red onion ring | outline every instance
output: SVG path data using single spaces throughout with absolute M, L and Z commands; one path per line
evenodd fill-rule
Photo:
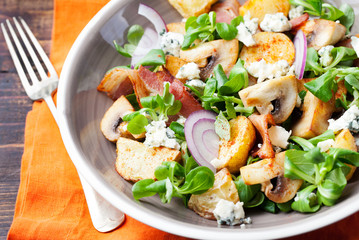
M 295 50 L 296 51 L 295 58 L 295 63 L 294 61 L 295 67 L 295 71 L 297 79 L 301 80 L 303 77 L 305 69 L 307 53 L 307 40 L 305 35 L 302 30 L 298 30 L 293 42 L 294 42 Z
M 197 163 L 201 166 L 205 166 L 209 168 L 215 173 L 215 167 L 208 161 L 210 161 L 217 156 L 208 157 L 212 159 L 204 158 L 198 148 L 203 149 L 199 144 L 203 144 L 202 139 L 202 134 L 198 136 L 194 136 L 193 134 L 197 134 L 197 132 L 205 132 L 209 128 L 203 129 L 203 123 L 207 124 L 207 120 L 212 121 L 214 131 L 214 121 L 216 120 L 216 116 L 213 112 L 205 110 L 200 110 L 194 112 L 190 114 L 185 123 L 184 128 L 185 136 L 187 143 L 188 148 L 193 157 Z M 200 123 L 196 125 L 197 122 L 202 122 L 202 124 Z M 205 127 L 209 125 L 204 125 Z

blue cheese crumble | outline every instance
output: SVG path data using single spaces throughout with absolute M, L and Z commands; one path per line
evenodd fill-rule
M 200 70 L 197 64 L 193 62 L 191 62 L 186 64 L 181 67 L 176 75 L 176 78 L 181 79 L 191 80 L 194 79 L 199 79 L 200 77 Z
M 223 224 L 232 225 L 242 224 L 245 216 L 245 213 L 243 209 L 243 203 L 238 201 L 235 205 L 233 202 L 222 199 L 221 199 L 217 204 L 215 209 L 214 209 L 213 213 L 217 220 L 218 225 L 219 224 Z
M 332 63 L 334 59 L 331 53 L 331 52 L 334 48 L 335 47 L 331 45 L 327 45 L 327 46 L 321 48 L 318 52 L 318 54 L 320 57 L 319 61 L 320 63 L 323 67 L 327 67 Z
M 283 13 L 279 12 L 281 13 L 271 14 L 266 14 L 263 20 L 260 24 L 260 28 L 264 31 L 269 32 L 282 32 L 289 31 L 291 28 L 292 27 L 286 16 Z
M 182 46 L 184 39 L 184 35 L 179 33 L 169 32 L 162 34 L 160 45 L 161 49 L 164 51 L 165 55 L 172 55 L 176 57 L 179 57 L 180 55 L 181 46 Z
M 317 147 L 319 147 L 321 152 L 327 152 L 332 146 L 333 148 L 334 143 L 335 143 L 333 139 L 329 139 L 322 141 L 317 144 Z
M 280 77 L 290 75 L 294 75 L 294 66 L 290 66 L 288 62 L 285 60 L 281 60 L 272 64 L 271 63 L 267 63 L 264 59 L 259 60 L 261 61 L 250 63 L 249 65 L 245 66 L 248 73 L 254 77 L 258 78 L 257 83 L 263 82 L 264 80 L 269 79 L 279 78 Z
M 237 26 L 238 33 L 236 37 L 237 39 L 243 43 L 247 47 L 255 45 L 256 43 L 253 37 L 253 35 L 257 32 L 258 28 L 258 18 L 256 18 L 250 19 L 250 12 L 243 17 L 244 22 L 240 23 L 241 24 Z
M 145 127 L 146 131 L 144 144 L 149 147 L 158 147 L 162 146 L 178 150 L 180 149 L 180 145 L 179 144 L 176 140 L 174 131 L 167 127 L 166 126 L 164 119 L 163 121 L 153 121 Z
M 296 7 L 292 5 L 290 10 L 289 13 L 289 19 L 293 19 L 299 17 L 304 14 L 304 7 L 302 6 L 298 6 Z
M 338 120 L 331 119 L 328 120 L 329 124 L 328 130 L 332 130 L 336 133 L 343 129 L 347 128 L 351 131 L 355 133 L 359 133 L 359 108 L 355 105 L 353 105 L 346 111 L 344 113 Z

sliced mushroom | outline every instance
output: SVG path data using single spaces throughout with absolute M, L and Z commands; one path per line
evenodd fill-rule
M 250 185 L 252 185 L 262 183 L 274 178 L 280 175 L 284 175 L 284 166 L 285 152 L 282 152 L 275 155 L 275 158 L 270 158 L 264 159 L 259 161 L 245 166 L 240 168 L 240 172 L 243 180 L 245 184 Z
M 124 116 L 132 112 L 134 112 L 134 108 L 126 98 L 125 96 L 121 96 L 120 98 L 115 101 L 112 105 L 106 112 L 100 123 L 100 127 L 103 134 L 108 140 L 114 142 L 119 138 L 121 134 L 120 133 L 119 126 L 121 122 L 123 116 Z
M 267 114 L 272 113 L 275 123 L 279 124 L 285 121 L 289 117 L 293 110 L 296 104 L 297 100 L 297 84 L 295 76 L 292 75 L 266 81 L 246 88 L 240 91 L 239 95 L 242 100 L 245 107 L 255 106 L 261 114 Z
M 276 203 L 283 203 L 287 202 L 293 198 L 294 198 L 298 190 L 301 186 L 303 182 L 303 180 L 299 179 L 291 179 L 287 178 L 282 175 L 280 175 L 275 178 L 271 181 L 275 181 L 275 185 L 274 187 L 270 180 L 263 183 L 262 184 L 262 192 L 263 190 L 268 199 Z
M 308 47 L 312 47 L 317 51 L 323 47 L 329 45 L 333 45 L 339 42 L 345 35 L 346 31 L 346 27 L 339 23 L 333 21 L 322 19 L 316 19 L 305 22 L 299 29 L 303 31 L 307 38 L 308 42 Z
M 333 99 L 327 102 L 322 101 L 309 92 L 307 92 L 303 103 L 302 110 L 303 108 L 303 113 L 299 121 L 294 125 L 292 135 L 297 136 L 304 138 L 310 138 L 314 137 L 323 133 L 327 130 L 329 124 L 328 121 L 335 109 L 335 104 Z
M 239 49 L 239 44 L 238 40 L 234 39 L 229 41 L 223 40 L 217 40 L 204 43 L 197 46 L 191 49 L 183 51 L 182 49 L 180 52 L 180 58 L 188 62 L 200 62 L 208 59 L 207 65 L 201 69 L 201 73 L 200 75 L 202 80 L 206 80 L 212 73 L 213 69 L 216 65 L 221 64 L 225 73 L 228 74 L 237 61 Z
M 117 67 L 110 69 L 105 75 L 100 84 L 98 85 L 97 90 L 99 91 L 106 92 L 109 97 L 113 100 L 115 100 L 119 98 L 119 97 L 123 95 L 127 95 L 133 92 L 133 89 L 132 84 L 128 76 L 128 72 L 133 70 L 131 70 L 125 69 L 120 67 Z

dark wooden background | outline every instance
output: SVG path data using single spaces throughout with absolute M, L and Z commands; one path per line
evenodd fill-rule
M 15 202 L 20 178 L 20 167 L 24 144 L 24 129 L 27 112 L 31 110 L 32 102 L 27 96 L 20 82 L 5 43 L 3 35 L 1 30 L 0 35 L 0 239 L 5 239 L 13 218 Z M 53 0 L 0 0 L 0 23 L 3 23 L 7 19 L 17 16 L 23 17 L 45 50 L 48 55 L 50 53 L 53 10 Z

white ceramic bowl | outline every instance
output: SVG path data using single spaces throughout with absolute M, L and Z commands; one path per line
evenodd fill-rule
M 228 239 L 232 238 L 247 239 L 279 238 L 298 234 L 319 228 L 339 220 L 359 210 L 359 183 L 358 174 L 351 180 L 338 204 L 329 208 L 324 207 L 316 214 L 285 213 L 273 214 L 252 210 L 247 210 L 247 216 L 252 217 L 253 223 L 245 228 L 224 226 L 218 227 L 216 221 L 211 221 L 200 217 L 190 210 L 185 208 L 180 200 L 175 199 L 169 204 L 162 204 L 157 196 L 147 198 L 139 203 L 133 200 L 131 189 L 132 184 L 122 179 L 115 170 L 115 145 L 109 142 L 104 138 L 99 129 L 99 124 L 104 113 L 112 102 L 105 94 L 98 92 L 96 88 L 107 70 L 115 66 L 128 64 L 129 60 L 118 54 L 111 44 L 114 39 L 121 41 L 128 26 L 137 23 L 143 26 L 150 26 L 149 22 L 141 16 L 137 15 L 138 1 L 122 0 L 112 0 L 92 19 L 77 39 L 70 52 L 64 65 L 58 90 L 58 107 L 61 117 L 60 129 L 67 150 L 76 167 L 95 190 L 113 205 L 132 217 L 148 225 L 175 234 L 195 238 Z M 145 2 L 156 9 L 164 18 L 168 22 L 180 21 L 181 17 L 165 0 L 153 0 Z M 359 5 L 352 0 L 352 4 Z

